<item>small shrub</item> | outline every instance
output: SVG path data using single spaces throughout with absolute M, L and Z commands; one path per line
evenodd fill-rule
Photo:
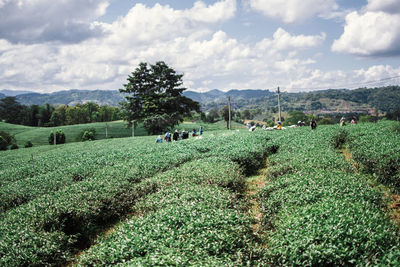
M 75 141 L 79 142 L 82 141 L 91 141 L 95 140 L 95 138 L 96 130 L 93 128 L 88 128 L 83 130 L 75 137 Z
M 24 145 L 25 148 L 33 147 L 33 145 L 31 141 L 26 141 Z
M 339 131 L 332 137 L 331 142 L 332 146 L 336 149 L 340 148 L 346 143 L 349 133 L 344 129 L 339 129 Z
M 56 144 L 64 144 L 65 142 L 66 137 L 65 136 L 64 132 L 61 130 L 57 130 L 56 133 Z M 50 145 L 53 145 L 54 143 L 54 134 L 55 133 L 51 132 L 48 139 Z
M 18 149 L 19 148 L 17 144 L 13 143 L 15 144 L 12 144 L 10 148 L 11 150 Z
M 13 136 L 6 132 L 2 131 L 0 131 L 0 136 L 2 136 L 6 141 L 8 145 L 12 145 L 10 144 L 15 143 L 16 140 L 15 140 L 14 136 Z
M 8 144 L 5 138 L 0 135 L 0 150 L 7 150 Z
M 8 146 L 14 143 L 15 143 L 16 140 L 15 140 L 14 136 L 13 136 L 6 132 L 2 131 L 0 131 L 0 150 L 7 150 Z

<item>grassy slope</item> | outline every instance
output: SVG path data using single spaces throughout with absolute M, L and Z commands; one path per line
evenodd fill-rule
M 104 122 L 63 126 L 55 127 L 33 127 L 11 124 L 0 122 L 0 131 L 5 131 L 15 136 L 17 143 L 22 148 L 26 141 L 31 141 L 34 146 L 43 145 L 48 145 L 48 137 L 51 131 L 55 129 L 62 129 L 66 136 L 66 142 L 68 143 L 73 142 L 75 137 L 84 129 L 89 128 L 95 128 L 96 132 L 96 139 L 106 139 L 106 123 Z M 115 138 L 127 137 L 131 136 L 132 132 L 131 128 L 126 128 L 125 122 L 121 121 L 115 121 L 113 122 L 108 122 L 108 137 Z M 191 131 L 194 127 L 197 131 L 202 124 L 204 131 L 212 131 L 225 129 L 226 125 L 224 121 L 220 121 L 213 124 L 199 123 L 185 122 L 177 126 L 176 129 Z M 144 128 L 139 125 L 135 130 L 135 136 L 145 136 L 147 133 Z M 232 122 L 232 126 L 234 129 L 242 127 L 241 125 L 234 122 Z

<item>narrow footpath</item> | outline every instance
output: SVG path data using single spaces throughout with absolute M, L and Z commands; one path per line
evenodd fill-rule
M 246 180 L 246 188 L 245 195 L 248 200 L 249 204 L 249 212 L 251 216 L 255 221 L 253 225 L 252 224 L 253 233 L 262 240 L 263 233 L 262 230 L 261 225 L 263 217 L 257 197 L 259 190 L 263 188 L 267 182 L 268 172 L 268 158 L 265 161 L 264 167 L 258 171 L 256 175 L 248 177 Z

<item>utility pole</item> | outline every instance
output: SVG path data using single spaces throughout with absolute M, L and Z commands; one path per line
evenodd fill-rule
M 281 119 L 281 112 L 280 97 L 280 90 L 279 85 L 277 89 L 278 97 L 278 103 L 279 117 L 279 121 L 282 122 Z
M 231 109 L 230 96 L 228 96 L 228 115 L 229 117 L 228 122 L 229 120 L 228 127 L 230 131 L 231 129 Z

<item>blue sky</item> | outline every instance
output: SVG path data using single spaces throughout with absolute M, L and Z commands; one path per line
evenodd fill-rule
M 23 90 L 46 92 L 72 89 L 102 89 L 113 90 L 121 88 L 127 77 L 141 62 L 153 63 L 162 60 L 183 75 L 184 85 L 190 90 L 196 91 L 240 89 L 268 89 L 275 90 L 277 86 L 288 92 L 308 91 L 332 88 L 349 88 L 400 85 L 400 0 L 264 0 L 176 1 L 157 0 L 140 1 L 128 0 L 75 0 L 63 1 L 41 0 L 0 0 L 0 89 Z

